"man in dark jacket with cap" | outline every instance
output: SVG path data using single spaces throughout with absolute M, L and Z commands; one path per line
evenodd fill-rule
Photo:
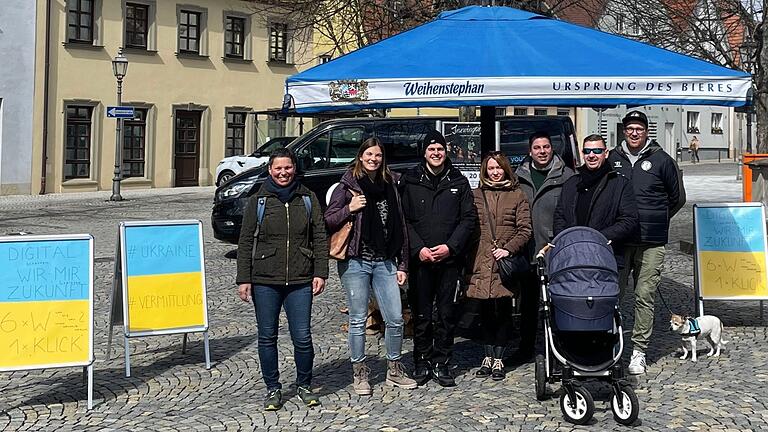
M 454 300 L 460 270 L 463 266 L 462 257 L 477 220 L 477 216 L 468 180 L 446 157 L 446 140 L 438 131 L 430 131 L 424 139 L 425 159 L 423 163 L 404 174 L 400 181 L 403 208 L 408 232 L 411 258 L 410 265 L 409 297 L 414 321 L 414 352 L 415 370 L 413 378 L 422 386 L 433 377 L 442 387 L 456 386 L 447 364 L 452 354 L 455 327 Z M 433 311 L 436 307 L 437 314 L 433 323 Z
M 600 135 L 593 134 L 584 139 L 582 150 L 585 162 L 565 184 L 554 214 L 554 235 L 558 235 L 561 231 L 574 226 L 588 226 L 601 232 L 610 242 L 616 256 L 619 268 L 623 267 L 624 244 L 634 238 L 638 225 L 638 216 L 633 186 L 629 180 L 611 168 L 606 162 L 608 150 L 605 141 Z
M 653 328 L 655 292 L 660 281 L 671 217 L 685 204 L 685 196 L 681 173 L 675 161 L 655 141 L 648 139 L 648 118 L 643 112 L 635 110 L 628 113 L 623 120 L 625 140 L 621 145 L 611 151 L 608 160 L 612 168 L 631 180 L 634 189 L 640 224 L 639 235 L 626 247 L 624 268 L 620 274 L 620 285 L 624 294 L 630 272 L 633 276 L 635 295 L 635 321 L 632 334 L 633 352 L 628 370 L 630 374 L 643 374 L 646 369 L 646 351 Z

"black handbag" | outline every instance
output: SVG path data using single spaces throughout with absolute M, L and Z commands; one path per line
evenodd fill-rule
M 518 279 L 520 274 L 530 271 L 530 262 L 525 254 L 519 254 L 517 255 L 510 255 L 501 259 L 496 260 L 497 268 L 502 284 L 507 287 L 512 286 Z M 497 241 L 495 229 L 495 225 L 491 217 L 485 191 L 482 191 L 483 200 L 489 227 L 491 231 L 492 241 L 495 247 L 499 248 Z

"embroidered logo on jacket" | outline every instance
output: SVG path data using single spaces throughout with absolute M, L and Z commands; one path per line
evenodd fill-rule
M 645 170 L 643 171 L 648 171 L 652 168 L 652 164 L 651 162 L 646 160 L 641 163 L 641 169 Z

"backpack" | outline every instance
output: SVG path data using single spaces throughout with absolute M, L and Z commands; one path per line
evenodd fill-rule
M 266 203 L 267 197 L 259 197 L 257 204 L 257 225 L 253 235 L 254 239 L 252 250 L 252 259 L 255 259 L 256 255 L 256 250 L 258 242 L 258 238 L 263 220 L 265 215 Z M 303 200 L 307 215 L 307 235 L 310 235 L 311 222 L 312 204 L 310 196 L 302 195 Z

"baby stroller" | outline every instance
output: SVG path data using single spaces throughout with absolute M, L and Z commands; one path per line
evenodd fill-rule
M 639 412 L 638 399 L 633 389 L 624 379 L 624 369 L 620 359 L 624 345 L 619 307 L 619 294 L 617 265 L 611 248 L 606 238 L 596 230 L 586 227 L 573 227 L 562 232 L 537 255 L 537 269 L 541 284 L 544 313 L 545 355 L 538 354 L 535 360 L 536 398 L 543 401 L 546 397 L 546 384 L 562 381 L 563 392 L 560 401 L 561 410 L 566 420 L 576 424 L 585 424 L 593 417 L 594 401 L 589 391 L 580 384 L 583 379 L 596 379 L 609 382 L 613 392 L 610 403 L 616 422 L 628 426 L 637 419 Z M 548 280 L 544 254 L 548 254 Z

